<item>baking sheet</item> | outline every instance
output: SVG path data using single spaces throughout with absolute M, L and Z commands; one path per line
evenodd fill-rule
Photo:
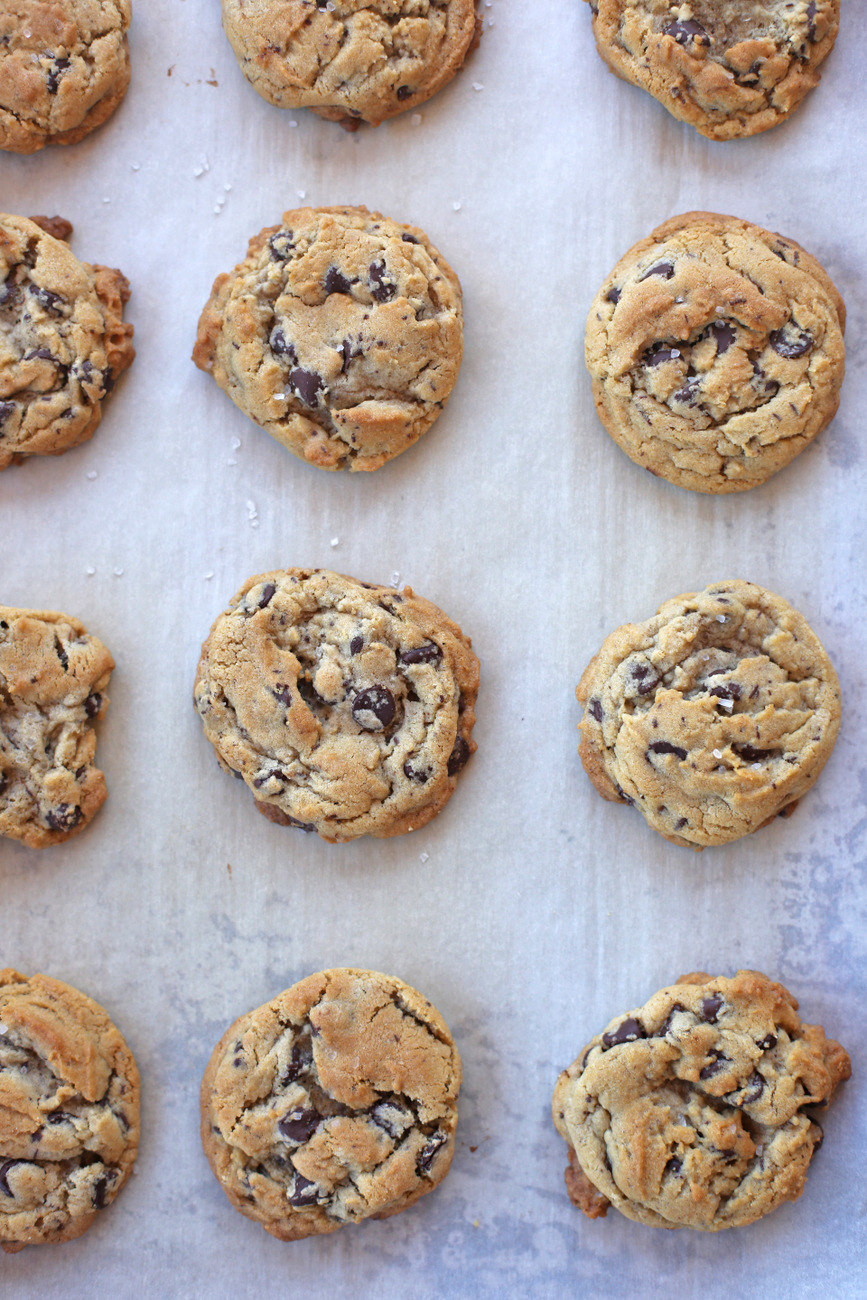
M 43 853 L 0 842 L 0 963 L 55 974 L 103 1002 L 128 1038 L 143 1075 L 143 1135 L 136 1175 L 106 1216 L 79 1242 L 0 1258 L 3 1296 L 239 1297 L 282 1288 L 311 1297 L 671 1296 L 863 1294 L 865 1183 L 865 791 L 865 373 L 863 32 L 856 2 L 845 3 L 840 37 L 820 87 L 785 126 L 749 141 L 711 144 L 607 72 L 594 51 L 587 6 L 568 0 L 486 3 L 483 44 L 454 84 L 418 112 L 356 134 L 266 105 L 243 80 L 221 30 L 216 0 L 137 0 L 131 37 L 133 84 L 121 111 L 85 143 L 24 158 L 0 155 L 0 209 L 67 215 L 79 257 L 121 267 L 130 279 L 138 355 L 90 444 L 55 460 L 34 459 L 0 477 L 0 600 L 77 614 L 118 660 L 98 750 L 111 798 L 85 835 Z M 414 835 L 334 847 L 256 817 L 245 787 L 221 775 L 189 702 L 198 648 L 214 618 L 247 575 L 281 565 L 330 566 L 368 581 L 409 583 L 464 626 L 483 662 L 476 753 L 445 813 Z M 752 965 L 792 986 L 806 1019 L 821 1023 L 851 1051 L 854 1075 L 834 1104 L 804 1198 L 751 1228 L 712 1235 L 651 1231 L 614 1214 L 591 1224 L 569 1205 L 562 1180 L 566 1151 L 548 1119 L 554 1078 L 594 1032 L 685 970 L 730 971 Z M 582 361 L 584 317 L 595 289 L 622 252 L 664 218 L 693 207 L 734 213 L 792 236 L 821 259 L 848 301 L 848 375 L 834 425 L 767 486 L 718 500 L 682 492 L 636 468 L 598 426 Z M 312 971 L 346 963 L 384 969 L 420 988 L 446 1016 L 465 1060 L 456 1160 L 442 1188 L 404 1215 L 308 1242 L 281 1245 L 230 1209 L 198 1146 L 198 1084 L 212 1046 L 230 1021 Z M 364 204 L 423 227 L 460 273 L 465 293 L 465 366 L 445 414 L 414 448 L 373 475 L 330 476 L 300 463 L 245 419 L 187 358 L 213 277 L 241 259 L 249 236 L 302 202 Z M 784 595 L 806 615 L 832 655 L 845 689 L 842 735 L 823 776 L 794 816 L 741 843 L 695 855 L 653 836 L 636 813 L 597 798 L 578 763 L 574 684 L 606 633 L 621 622 L 648 617 L 666 597 L 726 577 L 746 577 Z

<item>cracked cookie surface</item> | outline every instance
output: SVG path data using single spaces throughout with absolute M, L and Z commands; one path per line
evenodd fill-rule
M 617 76 L 649 92 L 675 117 L 692 125 L 702 134 L 718 141 L 758 134 L 785 120 L 820 79 L 819 67 L 833 49 L 839 25 L 840 0 L 648 0 L 589 0 L 593 14 L 593 29 L 599 55 Z
M 315 832 L 334 843 L 367 834 L 383 838 L 420 828 L 439 812 L 453 793 L 459 775 L 476 746 L 472 738 L 479 665 L 469 640 L 442 611 L 407 588 L 401 593 L 323 570 L 288 569 L 251 577 L 216 621 L 202 650 L 193 701 L 222 768 L 245 780 L 261 812 L 275 822 Z
M 231 274 L 219 275 L 201 317 L 193 358 L 248 416 L 297 456 L 323 469 L 373 470 L 412 445 L 438 417 L 456 381 L 462 357 L 462 305 L 459 279 L 420 229 L 394 222 L 362 208 L 302 209 L 284 213 L 282 226 L 265 229 L 250 242 L 247 258 Z
M 840 723 L 840 685 L 828 656 L 804 618 L 783 599 L 751 583 L 731 579 L 666 601 L 652 619 L 615 629 L 586 669 L 575 693 L 584 710 L 579 755 L 591 782 L 605 799 L 633 804 L 652 828 L 671 842 L 697 848 L 726 843 L 755 831 L 795 804 L 813 785 L 832 751 Z
M 27 847 L 44 848 L 64 841 L 84 830 L 106 799 L 105 775 L 94 765 L 96 745 L 95 724 L 105 716 L 109 701 L 106 692 L 114 662 L 106 647 L 76 619 L 61 613 L 0 607 L 0 834 L 22 841 Z
M 123 307 L 129 296 L 128 282 L 120 271 L 79 261 L 65 242 L 31 219 L 0 214 L 0 470 L 34 455 L 58 455 L 91 438 L 100 423 L 103 402 L 118 376 L 131 365 L 135 354 L 131 342 L 133 327 L 122 322 Z M 50 229 L 71 233 L 71 225 L 59 218 L 42 219 Z
M 58 1243 L 76 1238 L 90 1227 L 98 1213 L 112 1202 L 133 1170 L 139 1139 L 139 1076 L 131 1051 L 103 1008 L 79 991 L 44 974 L 28 978 L 11 969 L 0 970 L 0 1245 L 10 1253 L 29 1245 Z
M 323 117 L 342 122 L 379 122 L 421 104 L 444 87 L 460 69 L 482 28 L 476 14 L 476 0 L 332 0 L 328 5 L 311 0 L 222 0 L 223 26 L 244 76 L 263 98 L 282 108 L 310 107 Z
M 366 970 L 335 969 L 309 976 L 267 1004 L 235 1021 L 217 1045 L 204 1075 L 201 1092 L 202 1142 L 213 1172 L 234 1207 L 283 1241 L 330 1232 L 369 1217 L 384 1218 L 407 1208 L 446 1177 L 453 1155 L 462 1064 L 446 1024 L 432 1004 L 397 978 Z
M 597 1034 L 572 1065 L 559 1076 L 551 1106 L 556 1129 L 571 1147 L 566 1179 L 570 1198 L 589 1218 L 604 1217 L 610 1204 L 629 1218 L 652 1226 L 712 1231 L 749 1224 L 802 1193 L 812 1155 L 822 1141 L 822 1130 L 809 1110 L 827 1106 L 837 1085 L 851 1074 L 848 1054 L 820 1028 L 800 1021 L 797 1001 L 783 986 L 754 971 L 739 971 L 733 979 L 698 972 L 685 976 Z
M 103 123 L 114 111 L 126 93 L 130 78 L 127 32 L 131 18 L 131 0 L 0 0 L 0 149 L 28 155 L 50 144 L 72 145 Z
M 623 255 L 596 295 L 587 320 L 585 353 L 598 415 L 609 434 L 635 463 L 679 486 L 706 493 L 740 492 L 761 484 L 791 461 L 831 421 L 837 409 L 845 365 L 843 300 L 820 264 L 797 243 L 736 218 L 694 211 L 669 220 Z

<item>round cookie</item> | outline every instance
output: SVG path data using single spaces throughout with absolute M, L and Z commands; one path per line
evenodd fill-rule
M 41 973 L 29 979 L 12 969 L 0 970 L 0 1246 L 10 1254 L 28 1245 L 61 1243 L 79 1236 L 90 1227 L 99 1211 L 111 1204 L 133 1170 L 139 1142 L 139 1074 L 131 1051 L 103 1008 L 79 991 Z
M 469 640 L 441 610 L 412 592 L 367 584 L 324 570 L 289 569 L 251 577 L 216 621 L 204 645 L 195 681 L 194 704 L 222 768 L 247 782 L 259 810 L 272 821 L 316 833 L 332 843 L 364 836 L 388 837 L 421 828 L 443 808 L 476 744 L 472 739 L 479 668 Z
M 481 35 L 481 20 L 476 17 L 475 0 L 335 0 L 327 4 L 306 0 L 222 0 L 223 26 L 245 78 L 264 99 L 282 108 L 310 107 L 320 116 L 353 128 L 363 121 L 376 125 L 429 99 L 454 77 Z
M 124 97 L 131 77 L 127 33 L 131 18 L 131 0 L 0 0 L 0 149 L 23 154 L 33 153 L 49 144 L 72 145 L 107 120 Z
M 135 355 L 131 342 L 133 326 L 122 322 L 123 307 L 129 296 L 129 284 L 120 271 L 80 262 L 65 242 L 73 228 L 60 218 L 39 218 L 47 227 L 27 218 L 0 214 L 0 470 L 33 455 L 58 455 L 91 438 L 101 420 L 102 403 L 119 375 L 130 366 Z M 58 239 L 49 230 L 65 234 Z
M 788 463 L 831 421 L 837 409 L 845 364 L 843 300 L 819 263 L 796 243 L 736 218 L 694 211 L 668 220 L 623 256 L 596 295 L 586 323 L 586 359 L 598 415 L 610 435 L 635 463 L 679 486 L 709 494 L 743 491 L 760 484 Z
M 456 381 L 462 357 L 462 304 L 459 279 L 420 229 L 396 223 L 364 208 L 301 209 L 284 213 L 282 227 L 267 228 L 251 240 L 247 257 L 232 273 L 219 276 L 201 316 L 193 360 L 209 373 L 242 411 L 301 459 L 324 469 L 374 470 L 413 444 L 438 417 Z
M 432 1004 L 397 978 L 366 970 L 334 969 L 305 978 L 267 1004 L 238 1019 L 219 1040 L 205 1072 L 201 1088 L 202 1142 L 213 1172 L 235 1209 L 285 1241 L 331 1232 L 348 1223 L 396 1214 L 432 1190 L 447 1175 L 453 1154 L 462 1063 L 447 1026 Z
M 109 701 L 106 692 L 114 662 L 106 647 L 77 620 L 62 613 L 24 610 L 0 606 L 0 833 L 33 848 L 44 848 L 64 841 L 84 830 L 106 799 L 105 775 L 94 765 L 96 742 L 94 724 L 106 714 Z
M 584 710 L 579 755 L 590 780 L 604 799 L 633 804 L 651 827 L 670 842 L 699 849 L 732 841 L 763 827 L 779 813 L 789 813 L 817 779 L 834 746 L 840 722 L 840 685 L 830 660 L 806 620 L 783 599 L 753 584 L 733 579 L 666 601 L 652 619 L 615 629 L 586 669 L 575 693 Z
M 570 1146 L 566 1182 L 571 1201 L 590 1218 L 603 1217 L 611 1204 L 628 1218 L 651 1226 L 712 1231 L 749 1224 L 802 1193 L 812 1155 L 822 1141 L 822 1130 L 809 1111 L 828 1105 L 837 1085 L 851 1075 L 846 1051 L 818 1026 L 801 1023 L 796 999 L 782 986 L 756 971 L 739 971 L 733 979 L 693 972 L 657 993 L 642 1007 L 612 1021 L 604 1033 L 595 1036 L 573 1064 L 558 1077 L 552 1108 L 555 1127 Z
M 819 67 L 833 49 L 839 25 L 840 0 L 697 0 L 589 0 L 598 52 L 614 74 L 652 94 L 673 116 L 694 126 L 703 135 L 718 141 L 755 135 L 783 122 L 820 79 Z

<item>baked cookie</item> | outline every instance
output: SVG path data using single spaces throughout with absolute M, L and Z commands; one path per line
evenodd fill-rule
M 131 1051 L 103 1008 L 79 991 L 43 974 L 28 978 L 11 969 L 0 970 L 0 1246 L 10 1254 L 28 1245 L 61 1243 L 79 1236 L 91 1226 L 97 1213 L 112 1202 L 133 1170 L 139 1142 L 139 1074 Z
M 570 1148 L 566 1180 L 570 1200 L 590 1218 L 604 1217 L 610 1204 L 630 1219 L 656 1227 L 712 1231 L 749 1224 L 802 1193 L 812 1155 L 822 1141 L 822 1129 L 809 1111 L 828 1105 L 838 1083 L 850 1076 L 849 1055 L 818 1026 L 801 1023 L 797 1001 L 783 986 L 754 971 L 739 971 L 733 979 L 692 973 L 654 995 L 644 1006 L 612 1021 L 604 1033 L 595 1036 L 573 1064 L 560 1075 L 553 1096 L 553 1123 Z
M 733 580 L 670 599 L 646 622 L 622 626 L 609 635 L 583 674 L 575 695 L 584 708 L 579 755 L 590 779 L 602 798 L 635 805 L 652 828 L 670 842 L 699 849 L 733 841 L 762 827 L 780 813 L 789 813 L 814 783 L 833 749 L 840 723 L 840 686 L 831 662 L 806 620 L 782 598 L 748 582 Z
M 239 1018 L 220 1039 L 205 1072 L 201 1088 L 202 1142 L 213 1172 L 235 1209 L 285 1241 L 331 1232 L 348 1223 L 395 1215 L 435 1188 L 448 1172 L 453 1154 L 462 1063 L 446 1024 L 432 1004 L 397 978 L 366 970 L 334 969 L 307 977 L 267 1004 Z
M 838 32 L 840 0 L 657 0 L 589 0 L 593 14 L 593 28 L 599 55 L 617 76 L 651 93 L 671 114 L 711 139 L 723 140 L 754 135 L 783 122 L 820 79 L 819 67 L 832 50 Z
M 66 840 L 83 831 L 107 798 L 104 774 L 93 765 L 96 746 L 95 723 L 105 715 L 108 705 L 107 688 L 114 661 L 105 646 L 75 619 L 61 613 L 0 607 L 0 834 L 19 840 L 31 848 L 43 848 Z
M 73 228 L 61 218 L 27 218 L 0 214 L 0 470 L 33 455 L 58 455 L 91 438 L 100 422 L 103 401 L 119 375 L 130 366 L 135 355 L 131 342 L 133 326 L 122 322 L 123 307 L 129 296 L 128 282 L 119 270 L 79 262 L 65 241 Z M 58 239 L 49 230 L 67 233 Z
M 272 821 L 316 833 L 332 843 L 367 835 L 386 837 L 421 828 L 441 810 L 455 789 L 459 774 L 477 745 L 472 739 L 479 669 L 470 641 L 442 611 L 406 587 L 402 593 L 323 570 L 288 569 L 251 577 L 216 621 L 204 645 L 195 681 L 194 702 L 222 769 L 246 781 L 260 811 Z
M 131 0 L 0 0 L 0 149 L 28 155 L 50 144 L 73 145 L 106 120 L 124 98 L 130 78 L 127 32 L 131 18 Z
M 597 413 L 610 435 L 635 463 L 681 487 L 712 494 L 743 491 L 760 484 L 792 460 L 829 423 L 837 410 L 845 363 L 843 300 L 819 263 L 796 243 L 737 218 L 695 212 L 672 218 L 631 249 L 615 267 L 595 297 L 586 324 L 586 357 Z
M 362 121 L 376 125 L 429 99 L 455 76 L 481 35 L 481 21 L 475 13 L 476 0 L 345 0 L 332 0 L 327 4 L 312 0 L 222 0 L 223 26 L 245 78 L 264 99 L 282 108 L 310 107 L 320 116 L 354 128 Z
M 374 470 L 412 445 L 438 417 L 456 381 L 462 357 L 462 302 L 459 279 L 420 229 L 393 222 L 363 208 L 302 209 L 284 213 L 283 226 L 267 228 L 250 241 L 247 258 L 230 274 L 219 275 L 200 320 L 193 358 L 249 417 L 300 458 L 323 469 Z

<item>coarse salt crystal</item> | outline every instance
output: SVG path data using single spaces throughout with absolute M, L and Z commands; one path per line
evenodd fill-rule
M 762 767 L 761 763 L 755 761 L 751 766 L 753 770 L 759 771 Z
M 1 1023 L 0 1024 L 0 1033 L 6 1034 L 8 1028 L 5 1024 Z
M 714 757 L 717 759 L 722 759 L 722 752 L 715 748 L 712 752 Z
M 453 201 L 452 206 L 453 210 L 456 212 L 460 211 L 462 207 L 461 201 Z
M 124 572 L 123 567 L 115 567 L 113 571 L 115 576 L 122 576 Z
M 87 480 L 95 480 L 98 476 L 98 472 L 94 470 L 87 472 Z
M 723 698 L 717 700 L 718 707 L 722 708 L 730 713 L 733 711 L 734 704 L 732 700 L 728 699 L 721 699 Z
M 209 571 L 203 575 L 205 580 L 211 580 L 214 576 L 213 571 Z
M 335 537 L 331 538 L 330 545 L 335 548 L 339 543 L 339 538 L 335 536 Z
M 421 124 L 422 120 L 422 115 L 419 113 L 415 113 L 411 115 L 410 121 L 413 126 L 417 126 Z
M 289 124 L 290 128 L 297 128 L 298 125 L 297 120 L 290 120 Z
M 131 165 L 131 171 L 132 169 L 135 173 L 136 172 L 140 170 L 140 164 L 136 163 Z
M 92 566 L 88 566 L 86 570 L 87 576 L 93 576 L 95 573 L 95 568 Z
M 484 89 L 483 83 L 473 82 L 472 85 L 472 89 L 478 92 Z
M 300 190 L 300 188 L 297 192 L 298 197 L 302 199 L 306 198 L 306 191 L 304 190 Z
M 241 440 L 236 437 L 231 439 L 231 445 L 233 450 L 238 450 L 241 446 Z
M 716 620 L 720 623 L 725 623 L 727 620 L 727 616 L 720 614 L 716 616 Z
M 391 585 L 395 587 L 399 584 L 400 578 L 400 574 L 398 571 L 394 571 L 391 576 Z
M 419 859 L 421 863 L 426 863 L 429 859 L 429 854 L 425 852 L 422 852 Z

